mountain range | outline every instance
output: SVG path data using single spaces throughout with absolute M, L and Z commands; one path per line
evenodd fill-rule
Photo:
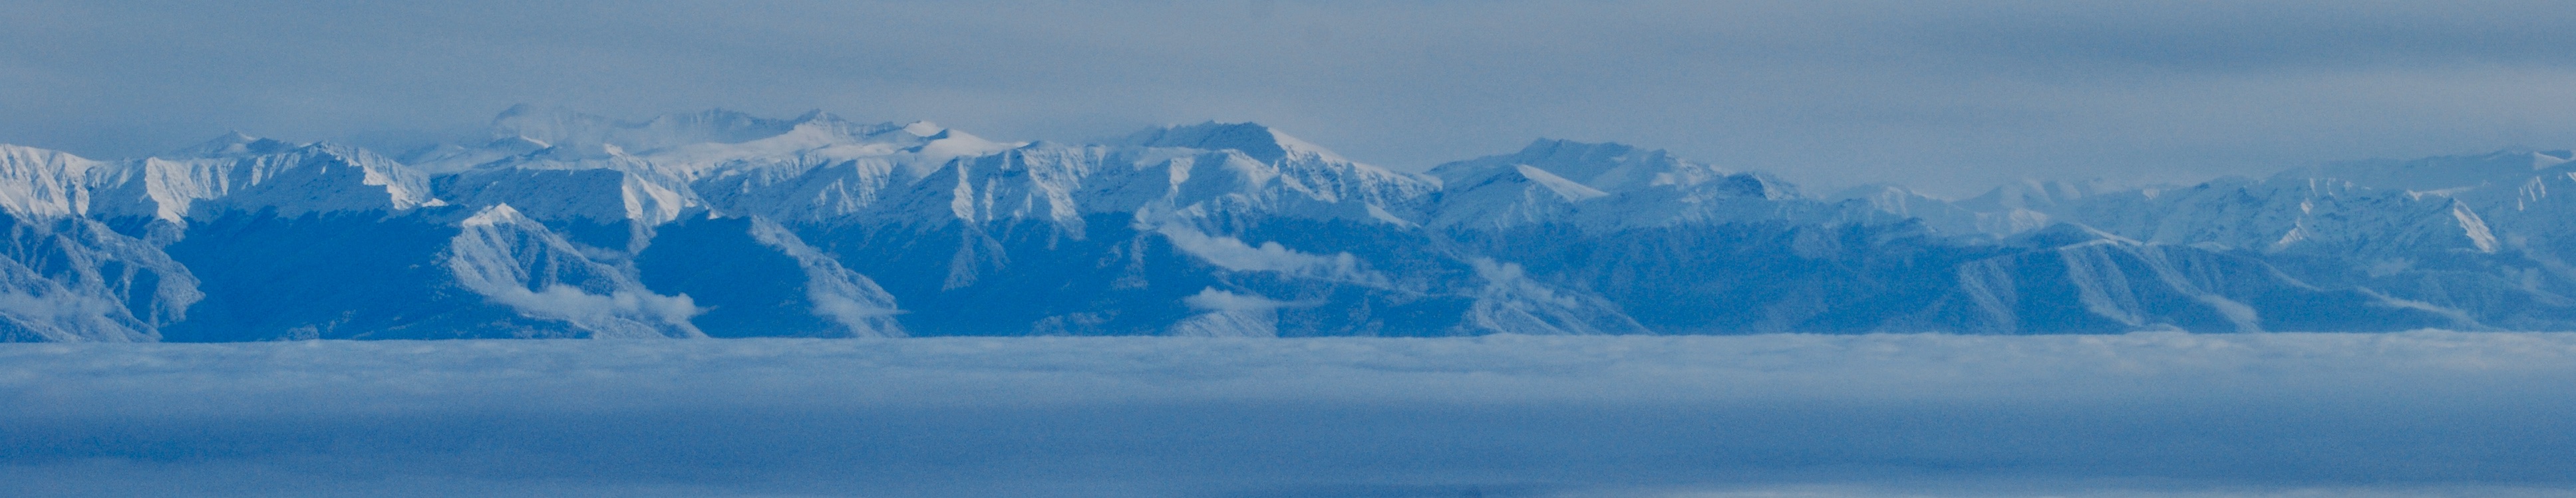
M 296 144 L 235 134 L 152 158 L 100 161 L 43 149 L 0 144 L 0 341 L 211 341 L 328 339 L 1010 336 L 1014 335 L 1387 336 L 1940 332 L 1980 334 L 2568 329 L 2576 327 L 2576 187 L 2576 153 L 2524 150 L 2417 159 L 2344 162 L 2183 186 L 2117 187 L 2096 183 L 2026 181 L 1955 201 L 1879 184 L 1818 196 L 1765 173 L 1732 170 L 1626 145 L 1541 139 L 1516 152 L 1458 161 L 1415 174 L 1368 165 L 1262 125 L 1214 123 L 1149 129 L 1106 143 L 997 142 L 926 122 L 865 124 L 818 112 L 783 120 L 717 110 L 633 122 L 521 105 L 498 115 L 485 138 L 389 154 L 333 143 Z

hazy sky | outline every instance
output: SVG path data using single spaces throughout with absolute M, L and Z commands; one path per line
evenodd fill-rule
M 1535 137 L 1605 140 L 1662 148 L 1728 167 L 1774 171 L 1816 189 L 1883 180 L 1956 196 L 2021 177 L 2186 180 L 2227 173 L 2257 174 L 2320 161 L 2576 146 L 2576 9 L 2557 2 L 1861 2 L 846 2 L 571 1 L 544 5 L 503 1 L 227 3 L 10 0 L 0 11 L 0 141 L 118 158 L 173 149 L 232 130 L 299 141 L 470 132 L 513 103 L 555 104 L 623 118 L 720 107 L 783 117 L 816 108 L 863 120 L 931 120 L 995 139 L 1087 140 L 1158 124 L 1248 120 L 1269 124 L 1362 161 L 1415 171 L 1445 161 L 1513 151 Z

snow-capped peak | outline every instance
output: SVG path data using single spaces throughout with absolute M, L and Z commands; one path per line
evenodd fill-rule
M 276 140 L 249 136 L 238 131 L 231 131 L 224 135 L 200 144 L 168 153 L 167 157 L 194 158 L 210 158 L 276 154 L 299 147 L 299 145 Z
M 2532 152 L 2532 170 L 2540 170 L 2545 169 L 2576 160 L 2576 151 L 2562 150 L 2554 151 L 2538 151 Z
M 1144 147 L 1164 147 L 1209 150 L 1235 150 L 1259 161 L 1274 163 L 1290 158 L 1310 156 L 1333 162 L 1350 162 L 1332 151 L 1256 123 L 1221 123 L 1210 121 L 1199 124 L 1148 129 L 1131 135 L 1124 140 L 1125 145 Z
M 540 151 L 552 149 L 552 144 L 522 136 L 514 135 L 498 138 L 474 148 L 455 144 L 444 144 L 414 152 L 403 157 L 400 161 L 425 173 L 435 175 L 448 174 L 470 170 L 478 166 L 513 157 L 523 156 Z
M 501 203 L 490 206 L 459 222 L 459 226 L 472 227 L 483 227 L 488 226 L 529 224 L 533 223 L 523 214 L 506 203 Z
M 106 163 L 83 158 L 64 152 L 28 147 L 0 144 L 0 211 L 15 217 L 77 215 L 88 212 L 90 200 L 86 182 L 92 171 L 107 167 Z
M 518 136 L 559 146 L 571 145 L 586 149 L 593 144 L 616 145 L 625 150 L 639 153 L 673 146 L 702 143 L 740 143 L 784 134 L 809 121 L 838 121 L 835 117 L 816 112 L 797 120 L 768 119 L 730 110 L 714 109 L 692 113 L 666 114 L 642 121 L 624 121 L 557 108 L 541 108 L 522 104 L 506 110 L 494 119 L 491 132 L 494 138 Z
M 1538 139 L 1518 152 L 1444 164 L 1434 168 L 1431 174 L 1445 178 L 1479 175 L 1471 172 L 1525 164 L 1600 191 L 1618 192 L 1658 186 L 1688 187 L 1701 185 L 1736 174 L 1724 169 L 1683 160 L 1665 150 L 1646 150 L 1619 143 L 1591 143 L 1551 139 Z M 1768 178 L 1755 181 L 1773 183 Z
M 174 156 L 102 164 L 50 151 L 0 146 L 0 211 L 17 221 L 19 252 L 1 251 L 0 295 L 12 299 L 86 285 L 77 299 L 53 299 L 42 309 L 112 310 L 145 294 L 101 284 L 135 268 L 163 268 L 179 279 L 199 260 L 219 311 L 276 305 L 291 321 L 217 311 L 175 338 L 247 339 L 278 331 L 300 337 L 408 336 L 696 337 L 708 333 L 885 335 L 916 323 L 927 333 L 1387 334 L 1658 332 L 2080 331 L 2313 329 L 2315 324 L 2401 329 L 2456 324 L 2564 328 L 2576 320 L 2561 242 L 2576 237 L 2576 153 L 2530 150 L 2311 169 L 2280 180 L 2225 179 L 2175 190 L 2032 181 L 1956 202 L 1881 184 L 1817 200 L 1764 173 L 1730 171 L 1635 145 L 1542 139 L 1508 153 L 1440 165 L 1437 181 L 1360 164 L 1261 124 L 1216 122 L 1151 129 L 1108 144 L 1002 144 L 932 123 L 852 121 L 818 111 L 778 120 L 719 110 L 628 121 L 521 105 L 497 117 L 493 135 L 389 159 L 334 143 L 297 145 L 232 133 Z M 196 290 L 172 286 L 132 313 L 134 331 L 177 321 Z M 0 305 L 0 327 L 69 320 Z M 87 243 L 102 260 L 56 250 Z M 26 238 L 64 228 L 81 237 Z
M 699 142 L 646 151 L 626 149 L 644 160 L 693 175 L 716 174 L 716 170 L 772 164 L 814 164 L 869 158 L 885 158 L 905 164 L 908 170 L 928 169 L 955 157 L 990 154 L 1022 145 L 990 141 L 928 122 L 860 124 L 824 114 L 810 114 L 782 133 L 743 142 Z
M 2020 209 L 2045 211 L 2055 206 L 2071 202 L 2109 190 L 2105 182 L 2098 180 L 2075 182 L 2056 180 L 2025 179 L 2018 182 L 2001 185 L 1979 196 L 1957 202 L 1963 207 L 1981 212 Z
M 918 137 L 929 138 L 945 133 L 947 129 L 929 121 L 914 121 L 903 126 L 901 129 L 906 132 Z
M 1644 175 L 1650 175 L 1657 169 L 1670 169 L 1681 161 L 1662 150 L 1644 151 L 1619 143 L 1588 143 L 1565 140 L 1538 139 L 1510 157 L 1513 163 L 1531 165 L 1601 190 L 1642 183 Z

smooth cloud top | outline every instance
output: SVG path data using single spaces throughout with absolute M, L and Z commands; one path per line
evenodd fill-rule
M 893 340 L 560 341 L 309 341 L 290 344 L 0 344 L 0 427 L 0 491 L 47 496 L 340 496 L 394 488 L 399 496 L 1419 496 L 2567 496 L 2574 439 L 2562 415 L 2576 402 L 2576 334 L 2414 332 L 2386 334 L 2134 334 L 2113 336 L 1807 335 L 1427 339 L 945 338 Z

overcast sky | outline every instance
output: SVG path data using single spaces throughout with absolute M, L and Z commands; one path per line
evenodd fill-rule
M 2022 177 L 2180 181 L 2228 173 L 2257 174 L 2327 160 L 2576 147 L 2576 10 L 2556 2 L 1953 2 L 848 2 L 569 1 L 543 5 L 500 1 L 227 3 L 10 0 L 0 11 L 0 141 L 113 159 L 174 149 L 232 130 L 298 141 L 471 132 L 512 103 L 550 104 L 627 118 L 719 107 L 782 117 L 817 108 L 859 120 L 930 120 L 998 140 L 1079 140 L 1118 135 L 1151 125 L 1215 120 L 1264 122 L 1362 161 L 1415 171 L 1448 160 L 1509 152 L 1537 137 L 1626 142 L 1740 169 L 1771 170 L 1818 191 L 1862 182 L 1894 182 L 1956 196 Z

